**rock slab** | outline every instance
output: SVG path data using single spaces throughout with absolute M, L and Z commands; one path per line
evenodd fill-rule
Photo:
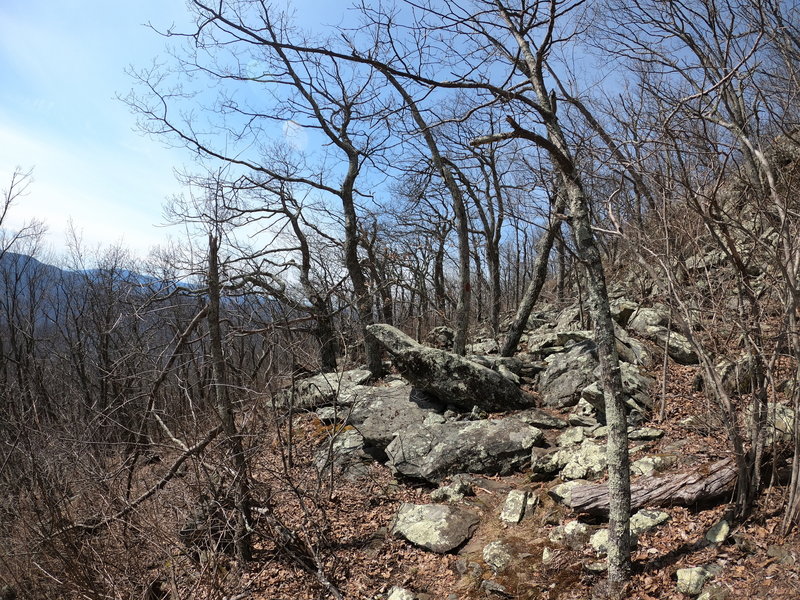
M 367 330 L 387 351 L 402 374 L 416 387 L 434 396 L 440 400 L 466 410 L 478 406 L 488 411 L 505 411 L 533 406 L 533 399 L 507 378 L 493 370 L 452 353 L 420 344 L 396 328 L 385 324 L 368 325 Z
M 437 483 L 448 476 L 460 473 L 484 473 L 505 475 L 529 465 L 533 446 L 542 443 L 544 438 L 542 431 L 513 418 L 498 420 L 486 420 L 466 422 L 452 422 L 412 426 L 398 433 L 386 449 L 390 467 L 397 473 L 413 478 Z
M 422 548 L 438 553 L 446 553 L 456 549 L 471 537 L 478 525 L 480 520 L 478 515 L 468 510 L 448 505 L 430 504 L 422 505 L 403 503 L 396 516 L 392 529 L 393 535 L 401 537 Z

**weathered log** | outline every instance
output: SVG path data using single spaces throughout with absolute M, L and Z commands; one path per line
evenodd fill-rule
M 737 476 L 736 464 L 732 457 L 704 465 L 689 472 L 678 473 L 652 477 L 644 476 L 631 485 L 631 506 L 633 510 L 648 506 L 689 505 L 716 498 L 732 490 Z M 570 507 L 577 512 L 596 514 L 607 514 L 609 509 L 608 489 L 606 484 L 585 484 L 571 489 Z

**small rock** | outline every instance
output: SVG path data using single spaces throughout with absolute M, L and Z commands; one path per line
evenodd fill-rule
M 591 430 L 591 436 L 597 439 L 600 438 L 604 438 L 608 436 L 609 427 L 605 425 L 601 425 Z
M 555 486 L 548 491 L 548 494 L 557 502 L 563 505 L 571 507 L 571 493 L 574 488 L 589 482 L 585 480 L 573 480 Z
M 428 550 L 438 553 L 444 553 L 452 551 L 462 545 L 474 532 L 480 520 L 479 516 L 470 511 L 447 505 L 434 504 L 428 505 L 420 505 L 403 503 L 398 512 L 392 528 L 392 533 L 397 536 L 402 537 L 414 544 Z
M 608 528 L 604 528 L 592 535 L 590 539 L 590 545 L 598 555 L 604 556 L 608 553 L 609 537 L 610 533 Z M 631 533 L 631 547 L 635 548 L 638 542 L 637 537 L 632 531 Z
M 643 509 L 631 516 L 630 523 L 630 529 L 632 534 L 638 536 L 650 530 L 667 521 L 670 517 L 668 513 L 661 511 Z
M 578 521 L 571 521 L 563 525 L 555 528 L 551 531 L 549 538 L 551 542 L 563 545 L 571 549 L 575 550 L 579 549 L 586 544 L 590 537 L 590 530 L 589 526 Z
M 652 456 L 646 456 L 631 463 L 631 474 L 636 475 L 651 476 L 656 473 L 664 471 L 677 462 L 677 456 L 673 455 L 654 455 Z
M 655 428 L 645 427 L 641 427 L 637 428 L 629 428 L 628 433 L 628 440 L 647 441 L 651 441 L 659 439 L 664 436 L 664 431 Z
M 475 496 L 472 484 L 465 475 L 455 475 L 449 485 L 443 486 L 431 492 L 431 500 L 435 502 L 456 502 L 461 500 L 467 496 Z
M 514 596 L 509 593 L 505 587 L 498 583 L 490 580 L 484 580 L 481 584 L 480 588 L 486 596 L 497 596 L 507 598 L 511 598 Z
M 703 586 L 710 575 L 709 571 L 704 567 L 695 567 L 691 568 L 678 569 L 677 574 L 678 581 L 677 586 L 677 591 L 686 595 L 692 596 L 696 596 L 701 593 Z
M 500 519 L 506 523 L 515 524 L 521 521 L 525 513 L 528 494 L 526 491 L 518 490 L 513 490 L 509 492 L 500 515 Z
M 791 565 L 797 563 L 795 556 L 788 545 L 770 545 L 767 549 L 767 555 L 772 558 L 776 558 L 780 564 Z
M 579 449 L 574 452 L 567 462 L 561 472 L 562 479 L 581 479 L 599 477 L 605 471 L 607 464 L 607 450 L 605 446 L 598 445 L 589 440 L 584 440 Z
M 567 422 L 562 419 L 553 416 L 546 412 L 536 408 L 532 408 L 514 414 L 514 417 L 527 424 L 546 429 L 559 429 L 567 427 Z
M 722 519 L 713 526 L 706 534 L 705 539 L 711 544 L 719 545 L 723 543 L 727 538 L 730 531 L 730 525 L 728 521 L 724 519 Z
M 579 444 L 584 440 L 585 435 L 583 427 L 570 427 L 558 436 L 556 441 L 556 445 L 561 447 Z
M 485 546 L 482 553 L 484 561 L 495 573 L 499 573 L 505 570 L 511 562 L 513 558 L 512 551 L 509 545 L 501 541 L 493 541 Z
M 702 592 L 697 598 L 697 600 L 727 600 L 729 593 L 727 589 L 721 586 L 717 585 L 712 585 L 707 589 Z
M 404 588 L 397 586 L 393 586 L 388 593 L 387 600 L 415 600 L 416 596 L 411 592 Z
M 586 570 L 592 573 L 601 573 L 607 570 L 608 566 L 606 560 L 600 560 L 598 561 L 588 561 L 583 565 Z
M 542 556 L 542 563 L 548 563 L 552 560 L 553 560 L 555 554 L 550 548 L 546 547 L 543 549 Z

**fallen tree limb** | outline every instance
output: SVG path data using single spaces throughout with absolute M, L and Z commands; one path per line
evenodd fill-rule
M 631 508 L 636 509 L 648 506 L 689 505 L 719 497 L 732 491 L 737 475 L 736 463 L 731 457 L 716 462 L 703 465 L 692 471 L 661 476 L 641 477 L 631 485 Z M 569 506 L 577 512 L 595 514 L 607 514 L 609 509 L 608 488 L 606 484 L 587 484 L 578 486 L 571 490 Z

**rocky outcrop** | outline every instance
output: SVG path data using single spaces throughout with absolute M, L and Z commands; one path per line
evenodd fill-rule
M 330 405 L 334 403 L 349 404 L 352 399 L 350 395 L 355 389 L 368 381 L 373 376 L 370 371 L 363 369 L 355 369 L 351 371 L 323 373 L 296 382 L 293 389 L 283 390 L 277 399 L 287 405 L 291 402 L 293 408 L 306 409 L 313 409 Z
M 401 537 L 418 546 L 436 553 L 448 553 L 458 548 L 469 539 L 479 524 L 480 519 L 478 515 L 473 512 L 458 507 L 447 505 L 422 505 L 403 503 L 396 516 L 392 528 L 393 535 Z
M 385 449 L 398 433 L 412 426 L 428 424 L 440 424 L 445 422 L 442 406 L 424 393 L 407 384 L 388 387 L 374 387 L 355 389 L 351 395 L 352 405 L 337 411 L 337 419 L 341 422 L 354 427 L 364 439 L 364 449 L 380 461 L 386 460 Z M 330 418 L 329 410 L 322 413 Z
M 438 482 L 450 475 L 458 473 L 478 473 L 507 474 L 530 464 L 531 448 L 543 441 L 542 431 L 513 418 L 501 420 L 483 420 L 468 422 L 453 422 L 410 427 L 399 433 L 386 449 L 390 467 L 396 472 L 408 477 L 434 482 Z
M 589 339 L 571 346 L 566 352 L 550 355 L 547 360 L 548 368 L 539 379 L 539 389 L 544 405 L 553 408 L 563 408 L 576 406 L 582 398 L 593 406 L 602 419 L 605 407 L 604 398 L 598 382 L 599 376 L 599 365 L 595 343 Z M 626 395 L 626 402 L 630 409 L 639 413 L 639 418 L 650 408 L 651 402 L 649 391 L 655 380 L 643 374 L 639 367 L 625 362 L 621 362 L 623 388 Z
M 497 372 L 452 353 L 422 345 L 392 326 L 378 324 L 367 326 L 368 333 L 378 340 L 391 356 L 394 363 L 404 376 L 416 387 L 447 403 L 469 411 L 476 405 L 488 411 L 504 411 L 532 406 L 534 400 L 510 380 Z

